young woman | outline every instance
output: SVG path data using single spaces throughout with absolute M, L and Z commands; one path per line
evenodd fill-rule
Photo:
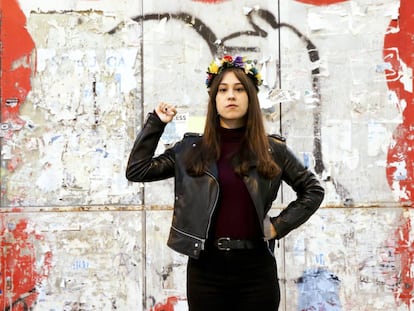
M 279 304 L 280 296 L 276 264 L 272 246 L 275 239 L 280 239 L 306 221 L 319 207 L 323 199 L 324 191 L 315 175 L 304 166 L 286 145 L 282 137 L 265 133 L 257 92 L 261 82 L 261 77 L 253 62 L 241 57 L 224 56 L 221 60 L 214 60 L 208 68 L 206 82 L 210 97 L 203 135 L 186 134 L 183 139 L 160 155 L 154 157 L 154 153 L 164 129 L 177 113 L 175 106 L 161 102 L 148 117 L 132 148 L 126 172 L 129 181 L 146 182 L 175 177 L 175 197 L 173 218 L 167 245 L 176 251 L 189 256 L 187 271 L 187 297 L 190 311 L 252 310 L 277 311 Z M 272 205 L 282 181 L 290 185 L 298 196 L 278 216 L 270 218 L 267 214 Z

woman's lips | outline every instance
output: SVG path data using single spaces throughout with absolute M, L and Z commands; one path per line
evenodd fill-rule
M 225 106 L 227 107 L 225 108 L 235 108 L 239 107 L 235 104 L 230 104 Z

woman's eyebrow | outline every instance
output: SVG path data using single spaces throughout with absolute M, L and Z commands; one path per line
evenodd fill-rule
M 233 83 L 230 83 L 220 82 L 220 85 L 228 85 Z M 241 82 L 237 82 L 232 85 L 242 85 L 242 83 Z

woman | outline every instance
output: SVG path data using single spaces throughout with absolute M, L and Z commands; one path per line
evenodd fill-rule
M 187 269 L 187 297 L 190 311 L 250 310 L 273 311 L 278 309 L 280 298 L 277 269 L 272 247 L 275 239 L 280 239 L 309 219 L 322 203 L 324 191 L 315 175 L 305 168 L 286 145 L 284 139 L 276 135 L 266 135 L 257 94 L 262 79 L 253 62 L 240 57 L 225 56 L 220 60 L 213 61 L 208 68 L 206 84 L 209 90 L 209 100 L 204 135 L 186 134 L 182 140 L 158 156 L 154 157 L 155 150 L 165 127 L 173 118 L 177 111 L 173 105 L 161 102 L 148 117 L 133 146 L 126 171 L 128 181 L 146 182 L 175 177 L 175 198 L 173 218 L 168 243 L 171 248 L 189 257 Z M 297 193 L 297 199 L 289 204 L 277 217 L 269 217 L 267 214 L 283 180 Z

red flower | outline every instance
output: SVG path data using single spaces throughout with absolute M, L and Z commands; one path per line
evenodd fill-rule
M 228 62 L 230 62 L 230 64 L 233 60 L 232 56 L 228 55 L 226 55 L 223 57 L 223 61 Z

